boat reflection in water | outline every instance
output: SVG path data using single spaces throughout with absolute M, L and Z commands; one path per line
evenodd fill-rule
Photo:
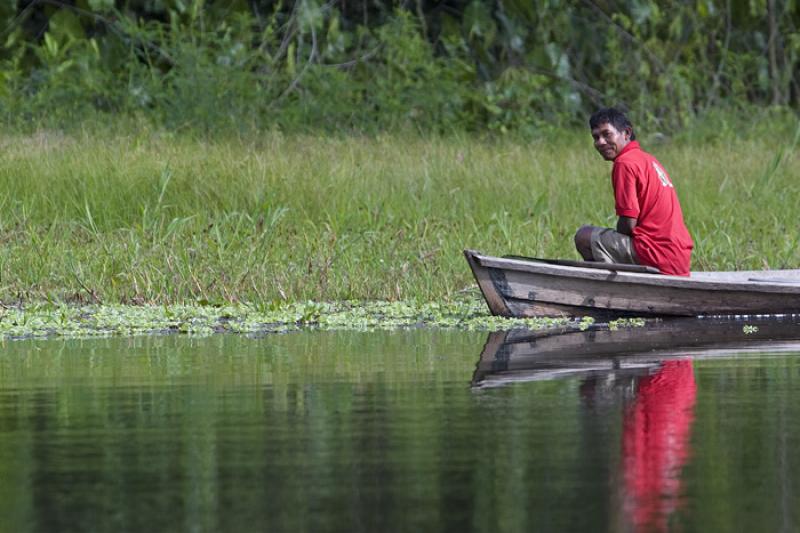
M 583 331 L 568 330 L 540 331 L 517 330 L 490 333 L 473 377 L 473 387 L 487 388 L 528 381 L 550 380 L 567 377 L 580 380 L 579 390 L 585 408 L 591 411 L 596 401 L 611 391 L 623 394 L 622 434 L 618 502 L 629 527 L 637 530 L 668 531 L 670 517 L 682 506 L 681 474 L 691 455 L 690 444 L 697 390 L 692 360 L 712 357 L 740 355 L 749 352 L 800 351 L 800 316 L 787 317 L 719 319 L 674 319 L 654 322 L 643 327 L 628 327 L 615 330 L 600 327 Z
M 613 330 L 602 324 L 582 331 L 573 326 L 543 330 L 528 330 L 520 329 L 489 334 L 473 376 L 472 385 L 481 388 L 501 386 L 518 381 L 547 380 L 562 377 L 601 376 L 607 379 L 620 379 L 624 376 L 647 376 L 657 371 L 665 361 L 701 358 L 761 351 L 796 350 L 800 347 L 800 315 L 773 317 L 709 318 L 676 318 L 653 321 L 639 327 L 623 327 Z

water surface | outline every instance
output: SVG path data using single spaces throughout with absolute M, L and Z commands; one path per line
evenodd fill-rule
M 0 510 L 4 531 L 565 531 L 574 530 L 793 531 L 800 527 L 800 492 L 800 351 L 790 343 L 762 343 L 754 350 L 723 349 L 702 356 L 695 352 L 660 353 L 652 357 L 581 355 L 583 368 L 543 378 L 539 367 L 516 368 L 515 380 L 475 383 L 476 370 L 488 339 L 486 333 L 418 330 L 386 333 L 313 332 L 250 338 L 223 335 L 199 339 L 174 336 L 82 341 L 28 341 L 4 343 L 0 357 Z M 499 370 L 482 374 L 481 378 L 503 376 Z

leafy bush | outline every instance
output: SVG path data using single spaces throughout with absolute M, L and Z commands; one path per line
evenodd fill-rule
M 620 105 L 632 111 L 636 119 L 669 133 L 716 108 L 745 108 L 753 105 L 796 106 L 800 91 L 797 76 L 800 65 L 799 10 L 790 0 L 742 5 L 716 0 L 675 2 L 668 13 L 654 0 L 625 0 L 613 12 L 601 3 L 570 4 L 551 0 L 523 0 L 417 3 L 414 8 L 391 8 L 392 3 L 357 0 L 345 3 L 298 0 L 294 2 L 208 3 L 197 1 L 135 4 L 94 1 L 82 8 L 46 3 L 0 11 L 0 17 L 9 29 L 0 60 L 0 119 L 9 124 L 43 123 L 64 128 L 96 118 L 135 116 L 167 128 L 211 133 L 252 129 L 366 131 L 406 129 L 429 131 L 467 130 L 534 135 L 550 127 L 583 123 L 588 112 L 602 105 Z

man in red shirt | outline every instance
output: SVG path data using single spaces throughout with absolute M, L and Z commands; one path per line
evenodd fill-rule
M 693 242 L 684 223 L 682 212 L 672 181 L 660 163 L 651 155 L 643 151 L 636 140 L 632 124 L 622 112 L 612 108 L 598 110 L 592 115 L 589 122 L 595 147 L 605 160 L 613 161 L 612 178 L 615 200 L 615 208 L 618 219 L 616 230 L 588 225 L 582 226 L 575 234 L 575 247 L 586 261 L 638 264 L 656 267 L 663 274 L 688 276 L 690 272 L 690 259 Z

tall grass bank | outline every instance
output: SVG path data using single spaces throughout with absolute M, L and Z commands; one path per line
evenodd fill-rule
M 608 165 L 596 155 L 586 132 L 566 133 L 537 141 L 485 140 L 463 136 L 392 135 L 323 137 L 268 133 L 210 141 L 141 126 L 124 133 L 39 131 L 30 135 L 4 135 L 0 142 L 0 298 L 6 305 L 28 301 L 96 303 L 226 303 L 249 302 L 446 300 L 472 290 L 473 282 L 460 251 L 467 247 L 500 254 L 574 258 L 572 232 L 582 223 L 613 225 L 615 220 Z M 713 135 L 696 129 L 677 139 L 642 138 L 643 145 L 663 162 L 674 180 L 695 245 L 694 270 L 798 267 L 800 263 L 796 206 L 800 204 L 800 185 L 797 181 L 797 133 L 792 122 L 762 115 L 762 129 L 751 129 L 749 135 L 724 134 L 724 123 L 716 124 Z

